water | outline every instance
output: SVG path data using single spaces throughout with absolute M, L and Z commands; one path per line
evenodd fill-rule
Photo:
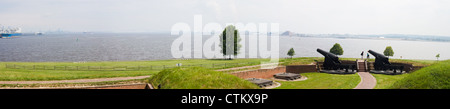
M 172 42 L 178 37 L 169 35 L 157 34 L 108 34 L 76 34 L 54 35 L 49 34 L 41 36 L 23 36 L 18 38 L 4 39 L 0 39 L 0 61 L 42 62 L 49 61 L 66 61 L 70 62 L 85 61 L 122 61 L 145 60 L 154 60 L 173 59 L 170 49 Z M 400 58 L 401 55 L 403 59 L 429 59 L 434 60 L 436 54 L 440 53 L 440 59 L 450 59 L 449 52 L 450 43 L 444 42 L 429 42 L 415 41 L 393 40 L 354 39 L 318 38 L 290 37 L 281 36 L 280 39 L 280 58 L 287 57 L 287 52 L 292 46 L 296 53 L 295 57 L 321 57 L 323 56 L 316 52 L 317 47 L 327 51 L 332 47 L 334 43 L 340 43 L 344 50 L 344 54 L 339 57 L 348 57 L 359 58 L 361 51 L 373 50 L 382 53 L 386 46 L 392 46 L 395 53 L 393 58 Z M 206 40 L 206 35 L 203 39 Z

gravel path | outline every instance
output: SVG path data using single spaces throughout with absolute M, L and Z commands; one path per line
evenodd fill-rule
M 368 72 L 358 72 L 359 77 L 360 75 L 361 81 L 354 89 L 373 89 L 376 85 L 377 81 L 376 81 L 375 77 L 374 77 Z
M 108 78 L 104 78 L 90 79 L 86 79 L 68 80 L 63 80 L 45 81 L 0 81 L 0 84 L 43 84 L 60 83 L 79 83 L 96 82 L 113 81 L 127 80 L 136 79 L 142 79 L 150 77 L 151 76 L 138 76 L 136 77 L 124 77 Z

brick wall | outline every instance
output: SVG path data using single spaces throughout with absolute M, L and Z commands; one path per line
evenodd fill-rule
M 147 86 L 151 84 L 128 84 L 126 85 L 117 85 L 105 86 L 89 87 L 75 88 L 78 89 L 151 89 L 151 86 Z
M 317 72 L 317 70 L 316 65 L 289 65 L 287 66 L 286 67 L 286 72 L 291 73 L 302 73 L 313 72 Z
M 274 74 L 286 72 L 286 68 L 285 66 L 281 66 L 273 69 L 262 69 L 249 71 L 245 71 L 230 73 L 231 74 L 236 76 L 240 78 L 246 79 L 247 78 L 272 78 Z

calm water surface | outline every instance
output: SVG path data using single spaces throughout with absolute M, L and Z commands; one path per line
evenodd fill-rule
M 4 39 L 0 39 L 0 61 L 28 61 L 32 62 L 55 61 L 67 61 L 71 62 L 82 61 L 122 61 L 145 60 L 152 60 L 173 59 L 170 49 L 172 42 L 178 37 L 169 35 L 157 34 L 108 34 L 76 34 L 54 35 L 49 34 L 41 36 L 22 36 L 18 38 Z M 352 57 L 356 58 L 360 57 L 361 51 L 373 50 L 382 53 L 386 46 L 392 46 L 395 53 L 393 58 L 400 58 L 401 55 L 403 59 L 430 59 L 434 60 L 436 54 L 440 53 L 440 59 L 450 59 L 449 52 L 450 43 L 446 42 L 433 42 L 415 41 L 393 40 L 354 39 L 318 38 L 292 37 L 288 37 L 280 36 L 280 57 L 289 57 L 285 54 L 292 46 L 296 52 L 296 57 L 319 57 L 323 56 L 316 52 L 317 47 L 328 51 L 332 47 L 334 43 L 340 43 L 344 50 L 344 54 L 340 57 Z M 202 40 L 206 40 L 206 35 Z

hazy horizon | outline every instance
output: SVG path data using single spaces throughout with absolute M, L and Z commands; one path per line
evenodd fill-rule
M 55 31 L 59 29 L 66 31 L 80 32 L 84 31 L 101 32 L 145 32 L 154 33 L 169 32 L 174 24 L 181 22 L 188 23 L 192 28 L 194 20 L 194 15 L 203 15 L 203 24 L 214 22 L 223 26 L 228 23 L 280 23 L 280 32 L 289 31 L 307 34 L 400 34 L 423 35 L 450 36 L 450 19 L 450 1 L 440 0 L 327 0 L 248 0 L 244 1 L 230 0 L 226 1 L 210 0 L 173 0 L 155 1 L 133 0 L 122 1 L 118 0 L 98 0 L 94 1 L 86 0 L 10 0 L 2 0 L 0 3 L 0 25 L 5 26 L 15 26 L 22 27 L 24 32 L 45 31 Z

